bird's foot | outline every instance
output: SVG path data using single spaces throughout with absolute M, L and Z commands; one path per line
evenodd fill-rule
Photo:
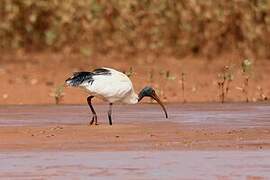
M 93 125 L 94 122 L 94 125 L 98 125 L 97 120 L 97 115 L 95 114 L 93 114 L 92 119 L 89 124 L 90 126 Z

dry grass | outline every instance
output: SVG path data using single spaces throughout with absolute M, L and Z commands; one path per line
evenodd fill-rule
M 249 1 L 235 0 L 230 1 L 222 0 L 210 0 L 206 1 L 196 0 L 137 0 L 133 1 L 129 0 L 70 0 L 66 1 L 62 0 L 2 0 L 0 7 L 0 39 L 1 37 L 0 46 L 2 50 L 18 49 L 33 50 L 37 51 L 44 50 L 71 51 L 80 53 L 84 55 L 89 56 L 94 53 L 101 53 L 120 52 L 123 54 L 133 55 L 139 52 L 148 52 L 156 54 L 167 54 L 175 56 L 181 56 L 189 54 L 199 54 L 211 57 L 223 52 L 238 52 L 246 56 L 254 55 L 258 57 L 270 57 L 270 51 L 268 51 L 270 44 L 269 36 L 270 26 L 270 0 L 253 0 Z

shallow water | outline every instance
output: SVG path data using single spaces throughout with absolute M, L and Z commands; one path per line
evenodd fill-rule
M 167 105 L 169 115 L 169 119 L 165 119 L 164 115 L 159 106 L 152 104 L 124 105 L 117 105 L 113 107 L 113 119 L 114 123 L 128 123 L 148 121 L 158 122 L 159 121 L 167 121 L 180 123 L 188 125 L 190 124 L 195 125 L 206 125 L 242 127 L 259 127 L 270 126 L 270 104 L 241 103 L 213 104 L 200 103 L 202 104 L 173 104 Z M 0 106 L 0 126 L 27 126 L 65 124 L 83 124 L 88 123 L 91 115 L 89 108 L 85 105 L 62 105 L 58 106 Z M 95 107 L 98 114 L 99 123 L 107 123 L 107 115 L 108 105 L 96 105 Z
M 234 179 L 259 178 L 270 179 L 270 151 L 228 151 L 224 152 L 220 151 L 190 151 L 186 152 L 182 151 L 140 152 L 128 151 L 130 152 L 34 152 L 0 153 L 0 178 L 5 179 L 7 178 L 16 179 L 84 179 L 88 178 L 95 179 L 185 179 Z

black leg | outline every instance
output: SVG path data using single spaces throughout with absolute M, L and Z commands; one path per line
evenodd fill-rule
M 112 120 L 111 116 L 112 112 L 112 105 L 114 104 L 110 103 L 109 105 L 109 109 L 108 114 L 109 124 L 112 125 Z
M 89 96 L 87 99 L 88 104 L 92 112 L 92 116 L 93 114 L 92 119 L 89 124 L 92 125 L 95 121 L 95 125 L 99 125 L 97 123 L 97 116 L 95 111 L 92 105 L 91 100 L 94 96 Z

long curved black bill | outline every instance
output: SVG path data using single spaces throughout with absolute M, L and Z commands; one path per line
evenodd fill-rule
M 165 107 L 159 98 L 156 94 L 157 93 L 153 93 L 151 96 L 153 99 L 157 101 L 160 106 L 161 106 L 165 113 L 166 118 L 168 118 L 168 115 Z

